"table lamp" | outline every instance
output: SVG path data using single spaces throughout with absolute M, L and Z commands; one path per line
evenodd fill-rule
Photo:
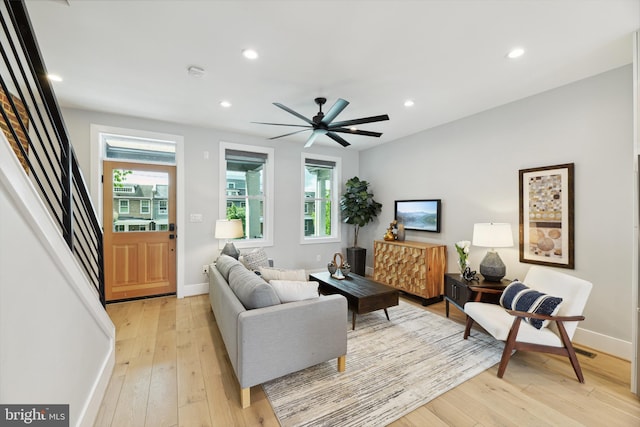
M 474 225 L 472 245 L 477 246 L 490 248 L 480 264 L 479 270 L 485 280 L 498 282 L 502 280 L 506 273 L 506 267 L 494 248 L 507 247 L 513 247 L 513 241 L 512 231 L 510 223 L 478 223 Z
M 235 219 L 229 220 L 223 219 L 225 220 L 216 220 L 215 231 L 215 238 L 220 239 L 226 239 L 227 241 L 220 254 L 226 254 L 238 260 L 240 253 L 231 241 L 230 239 L 233 239 L 243 237 L 244 233 L 241 219 Z

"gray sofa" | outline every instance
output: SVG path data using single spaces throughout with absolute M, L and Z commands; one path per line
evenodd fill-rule
M 260 277 L 233 258 L 224 255 L 209 267 L 209 292 L 212 309 L 234 371 L 240 386 L 240 402 L 243 408 L 250 406 L 250 387 L 311 366 L 336 358 L 339 371 L 344 371 L 347 351 L 347 301 L 343 296 L 333 295 L 293 302 L 281 303 L 272 287 Z

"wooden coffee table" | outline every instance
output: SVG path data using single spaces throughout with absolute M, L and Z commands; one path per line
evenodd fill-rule
M 390 321 L 387 308 L 398 305 L 399 301 L 399 292 L 397 289 L 387 286 L 352 273 L 343 280 L 339 280 L 332 277 L 329 272 L 322 272 L 310 274 L 309 281 L 315 281 L 319 283 L 319 292 L 326 295 L 331 294 L 340 294 L 347 298 L 349 308 L 352 312 L 352 329 L 355 329 L 356 318 L 356 314 L 363 314 L 383 309 L 388 320 Z

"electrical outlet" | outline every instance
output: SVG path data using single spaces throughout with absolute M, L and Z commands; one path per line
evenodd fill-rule
M 208 274 L 209 270 L 209 266 L 207 265 L 203 265 L 202 268 L 202 274 Z
M 321 261 L 321 256 L 322 255 L 318 254 L 316 256 L 316 261 Z

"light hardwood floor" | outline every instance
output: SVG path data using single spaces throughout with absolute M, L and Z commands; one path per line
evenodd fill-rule
M 244 410 L 239 405 L 239 389 L 209 305 L 208 294 L 181 299 L 165 297 L 108 305 L 107 310 L 116 327 L 116 365 L 95 425 L 120 427 L 205 426 L 279 426 L 261 386 L 251 388 L 251 407 Z M 587 383 L 578 383 L 568 361 L 562 357 L 520 352 L 513 356 L 503 379 L 496 378 L 497 365 L 435 399 L 395 422 L 391 426 L 542 426 L 547 425 L 640 426 L 640 400 L 630 392 L 630 363 L 601 353 L 592 358 L 578 355 Z M 444 317 L 444 302 L 425 308 Z M 451 307 L 451 320 L 463 323 L 464 318 L 461 312 Z

